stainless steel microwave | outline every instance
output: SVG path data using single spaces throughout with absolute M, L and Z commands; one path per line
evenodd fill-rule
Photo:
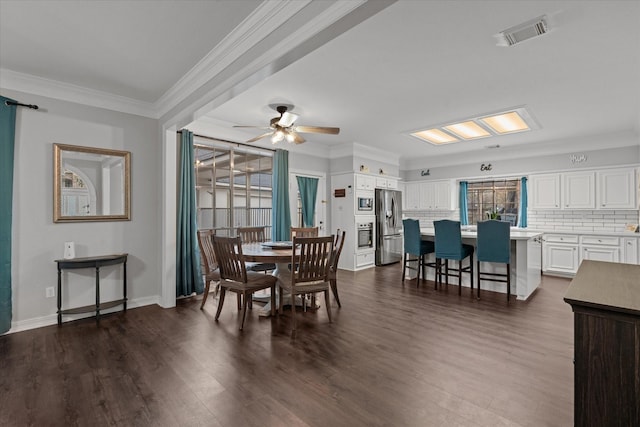
M 371 197 L 358 197 L 357 200 L 357 207 L 358 211 L 372 211 L 373 209 L 373 198 Z

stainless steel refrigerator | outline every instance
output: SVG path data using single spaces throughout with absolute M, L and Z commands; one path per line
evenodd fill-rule
M 375 255 L 376 265 L 384 265 L 402 261 L 403 251 L 402 220 L 402 192 L 394 190 L 375 189 L 376 236 L 376 250 Z

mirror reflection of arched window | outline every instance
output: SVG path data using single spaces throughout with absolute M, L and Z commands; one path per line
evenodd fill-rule
M 63 169 L 61 180 L 62 184 L 62 194 L 61 207 L 62 211 L 65 216 L 87 216 L 96 214 L 96 197 L 95 188 L 90 179 L 80 171 L 66 165 Z

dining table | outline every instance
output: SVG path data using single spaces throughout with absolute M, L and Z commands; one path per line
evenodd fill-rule
M 262 242 L 242 243 L 242 250 L 243 256 L 246 262 L 269 263 L 275 264 L 275 269 L 272 273 L 278 280 L 278 284 L 290 282 L 291 278 L 291 272 L 289 268 L 294 253 L 294 249 L 291 241 L 268 242 Z M 259 310 L 259 316 L 264 317 L 270 316 L 271 312 L 271 308 L 270 295 L 258 294 L 254 294 L 254 301 L 266 302 L 266 305 Z M 289 296 L 284 294 L 284 305 L 290 304 Z M 302 305 L 302 301 L 296 301 L 296 305 Z M 295 253 L 299 256 L 299 250 Z

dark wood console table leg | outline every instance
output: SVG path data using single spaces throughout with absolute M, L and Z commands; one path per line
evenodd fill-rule
M 124 273 L 123 282 L 123 310 L 126 311 L 127 309 L 127 261 L 125 260 L 123 264 L 123 275 Z
M 62 301 L 61 292 L 62 285 L 61 280 L 61 276 L 62 272 L 59 263 L 58 265 L 58 274 L 57 295 L 57 321 L 58 325 L 61 325 L 62 314 L 61 311 L 61 299 Z
M 95 295 L 96 301 L 96 322 L 100 321 L 99 320 L 100 314 L 100 294 L 99 275 L 100 267 L 96 267 L 96 297 Z

